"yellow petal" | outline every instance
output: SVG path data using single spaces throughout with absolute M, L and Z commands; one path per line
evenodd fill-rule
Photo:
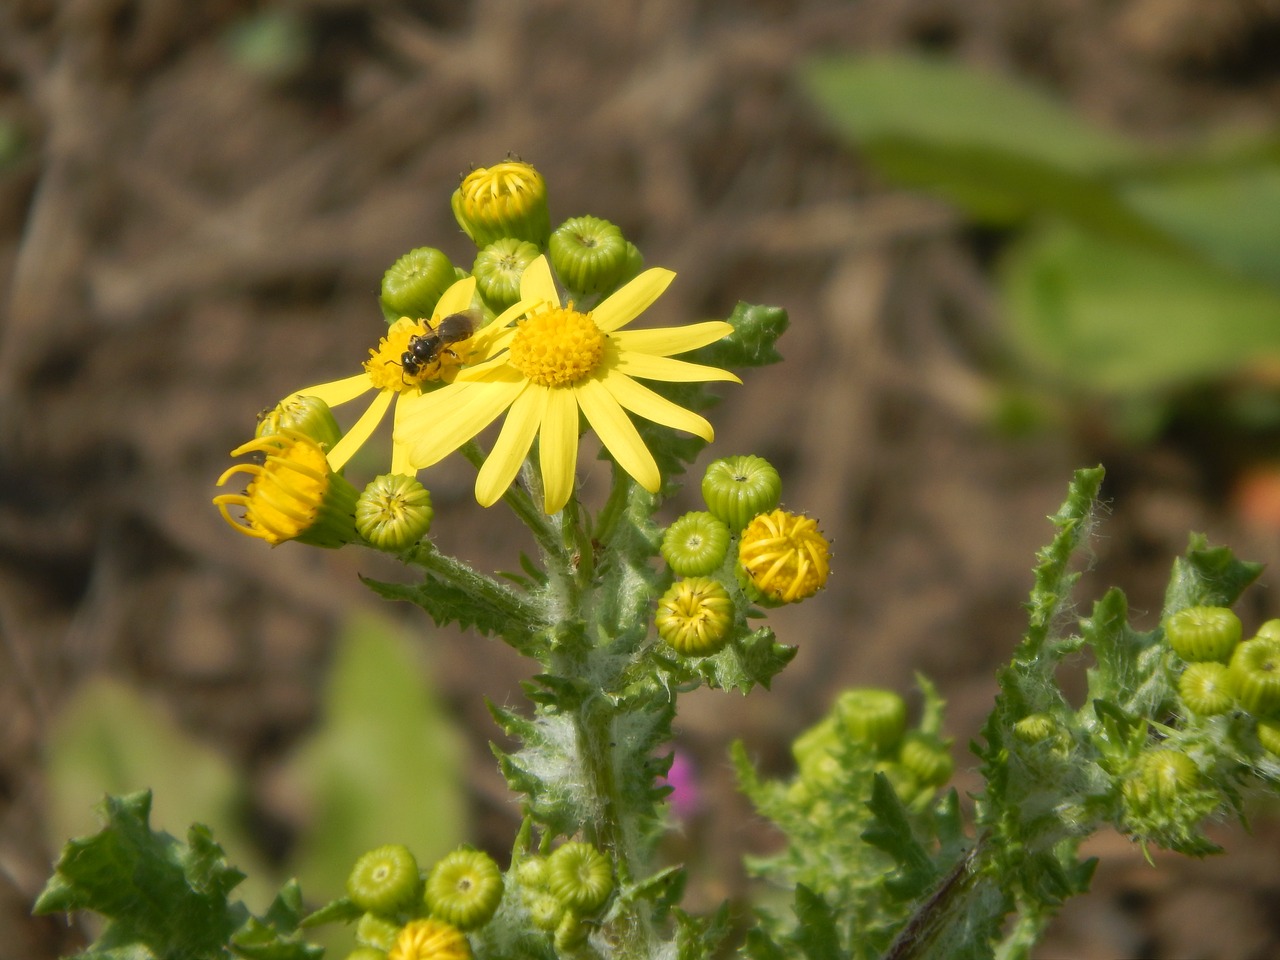
M 627 414 L 599 380 L 589 379 L 573 386 L 578 402 L 592 427 L 616 461 L 645 489 L 655 493 L 660 489 L 661 477 L 657 465 Z
M 651 421 L 694 434 L 710 442 L 714 439 L 714 432 L 710 423 L 701 416 L 674 403 L 628 377 L 615 372 L 603 380 L 604 387 L 624 408 Z
M 393 416 L 393 431 L 391 473 L 412 476 L 417 472 L 410 464 L 409 447 L 401 438 L 402 434 L 401 421 L 404 413 L 408 406 L 405 401 L 403 394 L 396 404 Z
M 483 506 L 490 506 L 503 496 L 515 478 L 528 453 L 542 421 L 547 389 L 535 386 L 524 391 L 512 404 L 496 442 L 480 469 L 475 486 L 476 500 Z
M 521 276 L 520 285 L 521 300 L 533 303 L 540 302 L 549 302 L 558 306 L 561 302 L 559 293 L 546 256 L 542 255 L 528 264 Z
M 513 402 L 526 386 L 528 381 L 520 380 L 476 384 L 456 383 L 424 395 L 402 418 L 403 440 L 409 453 L 409 464 L 414 470 L 432 465 L 478 434 Z
M 559 512 L 569 500 L 574 485 L 578 445 L 578 403 L 573 389 L 561 387 L 547 390 L 548 395 L 539 438 L 539 452 L 544 490 L 544 511 L 549 514 Z
M 646 270 L 614 293 L 592 311 L 592 317 L 600 329 L 607 333 L 618 329 L 635 319 L 661 295 L 675 277 L 675 272 L 662 268 L 653 268 Z
M 613 365 L 612 369 L 630 376 L 646 379 L 674 382 L 727 381 L 741 383 L 740 379 L 732 373 L 715 367 L 664 357 L 622 352 Z
M 686 352 L 715 342 L 732 333 L 734 327 L 723 321 L 707 321 L 686 326 L 618 331 L 611 336 L 621 350 L 661 356 L 670 356 Z
M 379 391 L 368 408 L 327 455 L 329 466 L 336 471 L 342 469 L 354 454 L 369 438 L 377 427 L 396 393 L 390 390 Z
M 432 317 L 433 323 L 453 314 L 468 310 L 471 306 L 477 280 L 473 277 L 466 277 L 452 284 L 442 295 L 434 308 Z
M 454 382 L 484 382 L 496 379 L 510 379 L 502 374 L 504 367 L 509 372 L 514 372 L 512 368 L 507 367 L 508 355 L 502 354 L 483 361 L 460 369 L 454 378 Z
M 373 386 L 367 373 L 363 372 L 352 377 L 313 386 L 294 392 L 284 402 L 303 396 L 315 397 L 332 407 L 349 401 L 372 389 Z

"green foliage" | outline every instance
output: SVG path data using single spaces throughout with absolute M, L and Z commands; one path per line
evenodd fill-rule
M 1029 381 L 1119 402 L 1131 428 L 1159 422 L 1159 408 L 1172 388 L 1221 379 L 1265 357 L 1280 356 L 1280 157 L 1273 138 L 1206 149 L 1158 153 L 1087 123 L 1051 97 L 1024 84 L 949 62 L 900 56 L 823 58 L 806 64 L 800 75 L 826 116 L 887 178 L 944 196 L 979 222 L 1015 229 L 997 271 L 1013 344 Z

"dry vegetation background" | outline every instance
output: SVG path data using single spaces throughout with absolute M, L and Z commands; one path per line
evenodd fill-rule
M 738 851 L 767 848 L 769 836 L 732 793 L 725 744 L 742 736 L 770 771 L 787 771 L 787 744 L 845 684 L 883 684 L 908 692 L 915 669 L 934 677 L 948 700 L 963 788 L 976 788 L 965 746 L 990 707 L 994 672 L 1020 634 L 1031 560 L 1073 467 L 1105 462 L 1111 505 L 1087 584 L 1124 586 L 1137 612 L 1153 619 L 1169 564 L 1193 528 L 1253 559 L 1277 560 L 1276 534 L 1240 522 L 1203 445 L 1169 442 L 1135 451 L 1113 443 L 1088 410 L 1069 428 L 1012 441 L 991 431 L 988 402 L 1005 359 L 984 241 L 941 204 L 886 186 L 828 132 L 794 82 L 795 65 L 813 52 L 927 49 L 1047 84 L 1094 121 L 1162 141 L 1196 138 L 1218 124 L 1270 122 L 1280 106 L 1280 3 L 1178 0 L 610 0 L 65 0 L 0 0 L 0 113 L 22 133 L 22 149 L 0 173 L 0 959 L 40 960 L 76 949 L 76 926 L 26 915 L 56 852 L 42 834 L 41 736 L 80 682 L 106 671 L 165 701 L 184 728 L 231 756 L 250 777 L 260 814 L 287 845 L 288 818 L 261 784 L 311 722 L 336 623 L 354 605 L 375 603 L 354 574 L 398 575 L 368 554 L 265 547 L 227 531 L 208 502 L 229 450 L 251 434 L 255 413 L 298 386 L 349 374 L 381 327 L 375 300 L 381 271 L 411 246 L 438 245 L 464 264 L 471 253 L 446 206 L 460 171 L 516 153 L 540 167 L 550 184 L 553 221 L 588 211 L 611 219 L 678 279 L 657 310 L 662 322 L 726 316 L 738 299 L 787 307 L 786 364 L 753 375 L 714 412 L 718 453 L 760 452 L 782 469 L 788 504 L 820 516 L 838 551 L 832 590 L 775 620 L 781 636 L 802 649 L 770 695 L 690 697 L 680 721 L 682 743 L 698 761 L 713 811 L 688 828 L 694 905 L 741 893 Z M 1280 832 L 1264 816 L 1252 838 L 1224 826 L 1228 857 L 1196 864 L 1162 856 L 1153 870 L 1124 839 L 1103 837 L 1096 892 L 1067 909 L 1041 957 L 1259 957 L 1280 956 Z M 501 852 L 516 822 L 484 744 L 494 731 L 480 697 L 514 703 L 523 666 L 495 641 L 433 631 L 430 654 L 449 705 L 469 726 L 477 840 Z M 450 461 L 430 475 L 439 543 L 487 567 L 502 567 L 524 543 L 501 516 L 470 504 L 471 468 Z M 305 44 L 269 71 L 233 54 L 236 27 L 267 11 L 301 25 Z M 1266 585 L 1246 600 L 1246 623 L 1280 612 Z

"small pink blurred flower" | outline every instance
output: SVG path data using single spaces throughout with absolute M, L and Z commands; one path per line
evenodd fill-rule
M 701 799 L 696 768 L 691 758 L 683 750 L 676 749 L 673 753 L 671 765 L 666 777 L 659 777 L 659 785 L 666 785 L 672 788 L 667 800 L 676 819 L 681 820 L 690 820 L 701 808 Z

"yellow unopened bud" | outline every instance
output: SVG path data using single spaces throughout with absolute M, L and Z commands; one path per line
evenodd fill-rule
M 327 452 L 341 439 L 342 432 L 328 404 L 319 398 L 308 396 L 294 396 L 281 402 L 260 416 L 255 436 L 260 438 L 277 434 L 289 430 L 295 430 L 308 436 L 319 443 Z
M 749 585 L 758 591 L 762 599 L 782 603 L 797 602 L 812 596 L 826 584 L 830 570 L 829 560 L 830 546 L 813 519 L 781 510 L 776 510 L 754 518 L 742 532 L 739 547 L 739 563 Z
M 545 183 L 541 175 L 532 165 L 516 160 L 509 160 L 494 166 L 474 170 L 464 178 L 452 197 L 452 208 L 458 223 L 480 249 L 502 238 L 526 240 L 542 248 L 546 246 L 550 232 Z

